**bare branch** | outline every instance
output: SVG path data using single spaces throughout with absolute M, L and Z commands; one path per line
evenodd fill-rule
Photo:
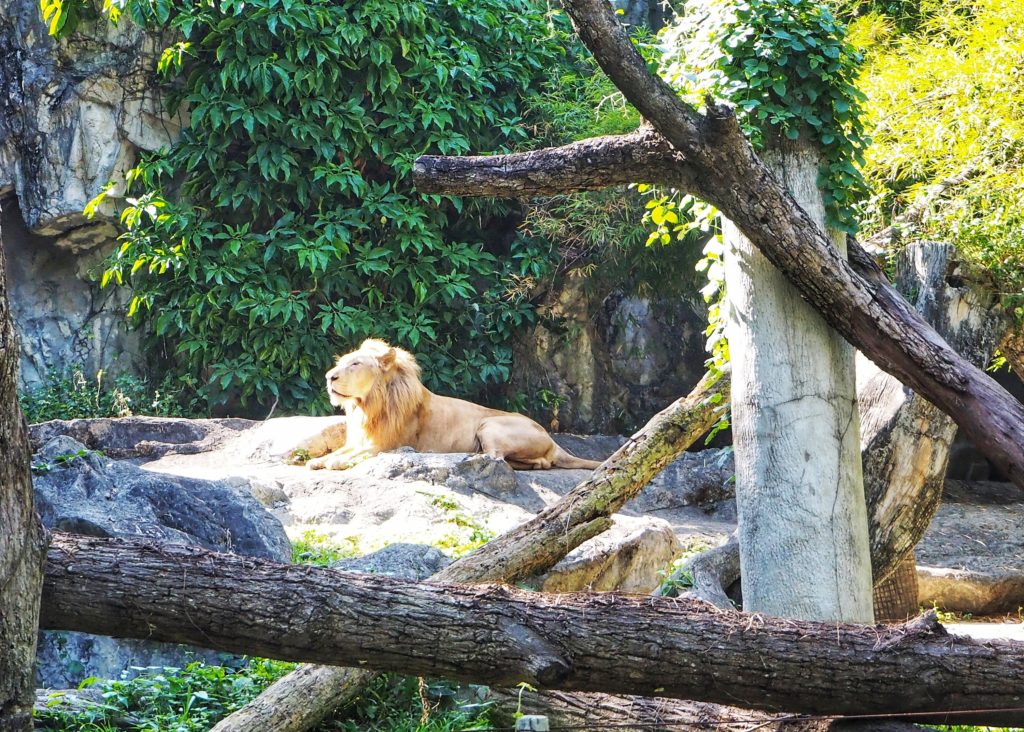
M 488 156 L 422 156 L 417 159 L 413 172 L 415 185 L 422 191 L 456 195 L 524 197 L 561 194 L 569 192 L 595 190 L 614 185 L 642 182 L 689 188 L 693 185 L 693 172 L 682 155 L 676 153 L 662 136 L 649 127 L 643 127 L 628 135 L 592 138 L 562 146 L 522 153 Z

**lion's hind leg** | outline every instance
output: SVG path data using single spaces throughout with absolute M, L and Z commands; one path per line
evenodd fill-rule
M 552 467 L 553 441 L 543 428 L 528 418 L 518 415 L 488 417 L 482 421 L 476 435 L 481 452 L 495 458 L 506 460 L 513 468 L 521 470 L 536 469 L 548 469 Z

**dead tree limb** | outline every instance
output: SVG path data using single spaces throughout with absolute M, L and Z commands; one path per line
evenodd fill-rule
M 192 547 L 57 535 L 48 554 L 41 627 L 200 645 L 221 650 L 291 660 L 347 665 L 505 686 L 526 682 L 539 688 L 663 696 L 729 704 L 768 711 L 827 715 L 918 712 L 938 717 L 952 710 L 994 710 L 965 715 L 965 721 L 1006 725 L 1024 723 L 1019 691 L 1024 678 L 1024 643 L 980 642 L 947 634 L 932 616 L 892 629 L 799 621 L 725 612 L 699 601 L 601 593 L 558 595 L 524 592 L 504 586 L 438 585 L 218 554 Z
M 665 82 L 651 74 L 603 0 L 565 0 L 564 5 L 579 35 L 611 80 L 685 161 L 670 174 L 673 184 L 717 206 L 748 237 L 835 329 L 876 364 L 953 417 L 975 445 L 1014 483 L 1024 488 L 1024 406 L 978 368 L 961 358 L 888 284 L 857 273 L 758 158 L 743 135 L 731 109 L 709 101 L 706 114 L 700 114 L 683 102 Z M 429 181 L 429 170 L 441 164 L 434 158 L 420 158 L 413 176 L 422 190 L 443 191 Z M 646 182 L 661 182 L 658 168 L 652 168 Z
M 907 722 L 877 719 L 868 721 L 773 714 L 720 705 L 659 697 L 645 697 L 592 693 L 548 691 L 524 691 L 505 689 L 491 689 L 488 698 L 495 705 L 489 716 L 499 724 L 513 726 L 516 712 L 548 716 L 554 727 L 588 729 L 614 728 L 619 732 L 691 732 L 695 730 L 721 730 L 771 732 L 923 732 L 926 728 Z
M 653 418 L 585 481 L 559 502 L 542 511 L 536 517 L 449 566 L 431 580 L 441 582 L 514 582 L 549 569 L 575 547 L 609 527 L 609 517 L 642 489 L 659 472 L 712 426 L 718 417 L 720 405 L 728 400 L 729 376 L 727 372 L 717 380 L 707 375 L 688 396 L 681 398 Z M 304 666 L 273 684 L 251 703 L 221 721 L 211 732 L 243 732 L 253 729 L 272 729 L 282 732 L 297 732 L 314 726 L 346 703 L 373 677 L 370 673 L 354 669 Z

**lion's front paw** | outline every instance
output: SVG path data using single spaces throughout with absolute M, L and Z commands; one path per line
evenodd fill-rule
M 325 469 L 327 466 L 327 457 L 320 457 L 306 461 L 306 465 L 309 469 L 316 470 Z
M 344 470 L 350 468 L 354 463 L 353 459 L 349 456 L 342 456 L 328 455 L 323 457 L 310 460 L 306 464 L 310 469 L 317 470 L 321 469 L 332 470 Z

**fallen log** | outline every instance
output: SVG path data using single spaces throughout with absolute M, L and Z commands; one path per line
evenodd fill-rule
M 773 714 L 713 704 L 673 699 L 615 695 L 595 693 L 491 689 L 487 700 L 495 705 L 488 718 L 500 725 L 514 726 L 515 714 L 546 715 L 554 728 L 596 729 L 613 728 L 619 732 L 690 732 L 694 730 L 738 730 L 765 732 L 906 732 L 923 732 L 926 728 L 907 722 L 893 720 L 873 719 L 869 721 Z
M 678 455 L 712 427 L 719 415 L 720 405 L 728 399 L 729 372 L 716 377 L 705 376 L 688 396 L 681 398 L 654 417 L 583 482 L 560 501 L 541 512 L 536 517 L 454 563 L 431 580 L 441 582 L 515 582 L 551 568 L 573 548 L 610 527 L 610 517 Z M 256 700 L 219 722 L 211 732 L 244 732 L 262 727 L 280 732 L 298 732 L 314 726 L 352 699 L 373 675 L 357 669 L 303 666 L 270 686 Z
M 940 719 L 945 712 L 981 710 L 956 718 L 981 724 L 1024 724 L 1024 643 L 976 641 L 946 634 L 933 615 L 890 629 L 789 620 L 721 611 L 701 601 L 606 594 L 544 595 L 501 586 L 438 585 L 219 554 L 196 548 L 56 534 L 48 555 L 42 605 L 41 627 L 187 644 L 287 660 L 347 665 L 508 687 L 524 682 L 540 688 L 683 698 L 778 712 L 836 715 L 913 712 Z

